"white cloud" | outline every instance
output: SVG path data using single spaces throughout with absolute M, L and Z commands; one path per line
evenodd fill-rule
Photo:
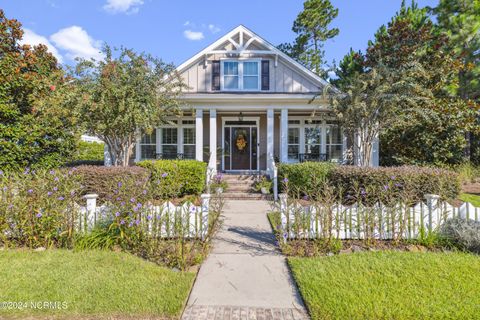
M 183 32 L 184 35 L 187 39 L 195 41 L 197 40 L 201 40 L 205 37 L 204 36 L 203 32 L 199 31 L 193 31 L 188 29 Z
M 95 40 L 91 37 L 88 34 L 84 29 L 78 26 L 72 26 L 60 30 L 54 34 L 50 36 L 50 39 L 58 48 L 66 51 L 66 56 L 70 59 L 81 58 L 88 59 L 93 58 L 96 60 L 102 60 L 104 55 L 100 52 L 101 42 Z
M 213 34 L 218 33 L 221 29 L 217 26 L 213 24 L 209 24 L 208 27 L 208 28 Z
M 59 63 L 63 63 L 63 58 L 59 53 L 58 51 L 46 37 L 37 34 L 33 31 L 29 29 L 24 29 L 24 33 L 23 38 L 20 42 L 22 44 L 28 44 L 32 46 L 34 46 L 40 44 L 44 44 L 53 55 L 57 59 Z
M 107 0 L 107 2 L 103 7 L 103 9 L 112 14 L 119 13 L 133 14 L 138 12 L 139 10 L 139 6 L 143 5 L 144 1 L 142 0 Z

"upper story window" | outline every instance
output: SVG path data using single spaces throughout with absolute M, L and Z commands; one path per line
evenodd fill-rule
M 221 66 L 222 90 L 228 91 L 230 90 L 234 91 L 238 90 L 253 91 L 260 90 L 260 61 L 254 60 L 240 60 L 236 61 L 228 60 L 223 60 Z

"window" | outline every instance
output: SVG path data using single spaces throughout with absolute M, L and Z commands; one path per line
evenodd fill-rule
M 341 128 L 337 122 L 330 121 L 326 123 L 326 151 L 328 155 L 328 159 L 332 161 L 339 162 L 343 157 L 343 142 Z
M 289 128 L 288 131 L 288 159 L 294 160 L 298 160 L 299 155 L 300 137 L 300 128 Z
M 242 90 L 251 91 L 260 90 L 260 61 L 245 60 L 233 61 L 227 61 L 222 61 L 222 70 L 221 68 L 223 82 L 222 80 L 222 90 Z
M 321 127 L 308 125 L 309 126 L 305 126 L 304 132 L 305 140 L 305 152 L 303 153 L 310 154 L 315 154 L 317 155 L 321 153 Z
M 238 62 L 233 62 L 225 61 L 223 65 L 225 67 L 223 68 L 224 74 L 224 89 L 232 90 L 236 90 L 239 89 L 239 75 Z
M 187 159 L 195 159 L 195 153 L 196 149 L 195 144 L 195 128 L 187 127 L 189 128 L 183 128 L 183 150 L 184 158 Z
M 162 157 L 165 159 L 173 159 L 177 158 L 177 150 L 178 146 L 177 145 L 178 143 L 177 128 L 162 128 L 162 143 L 161 141 Z
M 145 133 L 142 134 L 142 137 L 140 143 L 140 155 L 141 159 L 155 159 L 156 157 L 156 134 L 154 129 L 153 132 L 149 134 Z

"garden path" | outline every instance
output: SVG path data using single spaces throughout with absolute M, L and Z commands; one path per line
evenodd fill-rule
M 221 229 L 217 233 L 213 241 L 213 249 L 201 267 L 182 318 L 186 320 L 221 319 L 273 319 L 278 320 L 289 319 L 308 319 L 302 300 L 288 268 L 285 257 L 281 254 L 271 230 L 266 214 L 271 209 L 269 203 L 264 200 L 229 200 L 225 204 Z

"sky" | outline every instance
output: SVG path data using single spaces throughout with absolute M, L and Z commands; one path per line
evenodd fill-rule
M 274 45 L 294 41 L 295 35 L 291 29 L 294 20 L 303 7 L 303 0 L 211 0 L 207 1 L 191 0 L 0 0 L 0 8 L 4 10 L 7 17 L 18 19 L 26 30 L 23 42 L 31 44 L 45 43 L 52 53 L 64 64 L 73 64 L 76 57 L 101 59 L 99 49 L 105 42 L 113 46 L 125 46 L 139 52 L 147 52 L 169 63 L 180 64 L 240 24 L 244 25 L 267 40 Z M 382 24 L 386 24 L 399 8 L 402 0 L 331 0 L 332 4 L 340 10 L 338 16 L 330 26 L 340 28 L 340 34 L 325 43 L 326 62 L 331 65 L 333 61 L 340 61 L 351 47 L 355 50 L 364 50 L 376 31 Z M 435 6 L 439 0 L 418 0 L 419 6 Z

